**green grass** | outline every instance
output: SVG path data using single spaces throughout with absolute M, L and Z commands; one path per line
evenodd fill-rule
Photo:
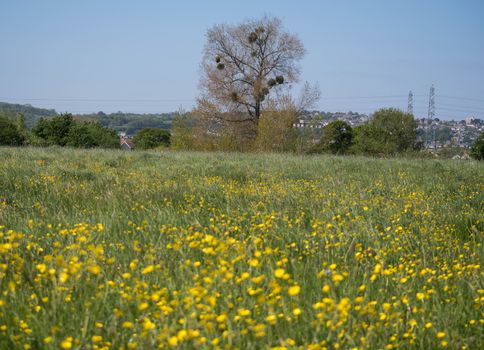
M 67 149 L 0 148 L 0 349 L 72 349 L 230 348 L 235 349 L 262 348 L 364 349 L 391 348 L 482 348 L 484 292 L 482 266 L 484 166 L 479 162 L 358 158 L 346 157 L 165 152 L 86 151 Z M 300 285 L 299 294 L 289 295 L 290 286 Z

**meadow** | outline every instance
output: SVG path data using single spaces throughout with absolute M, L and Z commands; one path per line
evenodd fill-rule
M 103 150 L 0 148 L 0 349 L 152 349 L 161 348 L 196 349 L 482 349 L 484 342 L 483 215 L 484 165 L 480 162 L 356 158 L 350 157 L 164 152 L 127 152 Z

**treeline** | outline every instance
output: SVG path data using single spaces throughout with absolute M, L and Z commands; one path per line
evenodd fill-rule
M 54 109 L 47 109 L 34 107 L 30 105 L 15 104 L 0 102 L 0 117 L 8 117 L 15 116 L 19 114 L 23 115 L 25 125 L 28 129 L 32 128 L 39 119 L 43 117 L 49 117 L 59 115 Z
M 345 121 L 338 120 L 330 122 L 322 129 L 300 129 L 293 127 L 299 114 L 295 108 L 266 110 L 262 113 L 253 138 L 251 124 L 249 129 L 252 133 L 246 133 L 243 117 L 223 116 L 232 122 L 218 122 L 199 117 L 196 110 L 189 113 L 178 113 L 173 121 L 171 133 L 161 128 L 141 128 L 132 139 L 135 148 L 140 149 L 166 148 L 170 146 L 176 150 L 217 151 L 259 152 L 288 152 L 302 154 L 329 153 L 342 155 L 346 154 L 378 156 L 389 156 L 415 154 L 422 150 L 422 143 L 418 141 L 417 124 L 412 115 L 393 108 L 382 109 L 374 113 L 368 122 L 354 128 Z M 63 114 L 48 118 L 40 118 L 30 131 L 26 126 L 25 117 L 20 113 L 7 115 L 3 112 L 0 116 L 0 145 L 19 146 L 25 145 L 38 146 L 49 146 L 54 145 L 81 148 L 120 148 L 120 140 L 116 131 L 94 120 L 76 119 L 70 114 Z M 477 159 L 484 159 L 484 137 L 482 133 L 470 151 L 471 156 Z
M 129 135 L 133 135 L 144 128 L 159 128 L 167 130 L 171 128 L 172 119 L 176 113 L 146 114 L 139 114 L 118 112 L 107 114 L 103 112 L 99 112 L 94 114 L 84 114 L 75 116 L 75 119 L 95 121 L 101 124 L 102 126 L 114 129 L 118 132 L 123 132 Z
M 22 114 L 18 113 L 14 115 L 8 115 L 4 114 L 0 115 L 0 145 L 15 146 L 54 146 L 82 148 L 120 148 L 120 139 L 117 132 L 112 128 L 106 127 L 97 121 L 82 119 L 76 119 L 70 114 L 63 114 L 47 118 L 40 118 L 30 131 L 25 124 L 25 119 Z M 132 140 L 136 148 L 143 149 L 150 149 L 160 147 L 166 147 L 170 145 L 170 133 L 166 130 L 159 128 L 143 128 L 136 133 Z
M 96 122 L 105 127 L 113 129 L 118 132 L 123 132 L 129 135 L 133 135 L 143 128 L 159 128 L 167 130 L 171 129 L 171 123 L 176 113 L 151 113 L 145 114 L 117 112 L 108 114 L 101 111 L 97 113 L 85 114 L 73 114 L 74 120 L 92 122 Z M 6 116 L 10 117 L 18 114 L 22 114 L 24 118 L 24 122 L 27 129 L 32 129 L 36 124 L 40 118 L 48 118 L 60 115 L 53 109 L 47 109 L 34 107 L 30 105 L 15 104 L 0 102 L 0 116 Z
M 178 116 L 173 120 L 172 135 L 172 147 L 176 149 L 238 151 L 316 153 L 351 154 L 384 155 L 393 155 L 411 151 L 418 151 L 422 145 L 417 140 L 417 125 L 412 115 L 391 108 L 381 110 L 375 113 L 368 123 L 353 128 L 348 123 L 339 120 L 331 122 L 322 129 L 299 129 L 294 127 L 298 114 L 297 109 L 274 110 L 264 111 L 261 116 L 254 139 L 245 137 L 242 123 L 219 123 L 213 122 L 209 125 L 196 115 L 196 111 L 188 114 Z
M 26 127 L 25 118 L 22 114 L 18 113 L 14 116 L 3 113 L 0 117 L 0 145 L 17 146 L 29 145 L 32 146 L 49 146 L 53 145 L 83 148 L 93 148 L 97 147 L 106 148 L 115 148 L 119 147 L 119 138 L 115 130 L 107 128 L 96 122 L 88 122 L 75 120 L 71 114 L 63 114 L 48 118 L 40 118 L 31 130 Z
M 295 128 L 294 125 L 298 118 L 298 111 L 294 108 L 280 110 L 267 110 L 262 113 L 255 137 L 251 138 L 244 132 L 243 116 L 236 119 L 232 118 L 233 122 L 212 121 L 207 123 L 206 119 L 197 115 L 197 111 L 177 116 L 173 121 L 172 128 L 172 148 L 182 150 L 225 151 L 254 152 L 289 152 L 303 154 L 315 154 L 319 153 L 382 156 L 422 155 L 423 144 L 420 140 L 417 128 L 417 123 L 412 115 L 393 108 L 381 109 L 373 114 L 367 123 L 354 127 L 344 121 L 338 120 L 331 122 L 321 129 L 311 128 Z M 477 159 L 484 159 L 483 134 L 471 149 L 471 156 Z

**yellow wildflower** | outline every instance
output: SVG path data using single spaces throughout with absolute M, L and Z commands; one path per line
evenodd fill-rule
M 290 287 L 289 286 L 288 293 L 291 296 L 297 296 L 300 292 L 300 286 L 298 285 L 294 285 Z

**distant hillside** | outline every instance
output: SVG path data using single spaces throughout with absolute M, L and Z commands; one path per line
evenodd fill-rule
M 176 113 L 146 114 L 127 113 L 119 112 L 108 114 L 101 112 L 90 114 L 73 115 L 76 120 L 85 120 L 96 121 L 104 126 L 109 127 L 119 132 L 124 132 L 129 135 L 133 135 L 139 130 L 146 127 L 153 127 L 162 128 L 168 130 L 171 128 L 171 123 Z M 40 117 L 51 117 L 59 114 L 53 109 L 36 108 L 28 104 L 25 105 L 0 102 L 0 115 L 3 114 L 13 117 L 18 113 L 22 113 L 24 115 L 27 128 L 32 128 Z
M 25 119 L 26 127 L 31 128 L 35 124 L 37 120 L 43 117 L 55 116 L 58 113 L 53 109 L 49 109 L 37 108 L 32 106 L 28 104 L 23 105 L 19 104 L 12 104 L 8 103 L 0 102 L 0 114 L 5 114 L 10 116 L 14 116 L 18 113 L 24 114 Z
M 169 130 L 173 119 L 176 113 L 146 114 L 141 114 L 117 112 L 116 113 L 106 114 L 102 112 L 92 114 L 75 115 L 75 119 L 96 121 L 104 126 L 111 128 L 119 132 L 124 132 L 128 135 L 134 135 L 139 130 L 146 127 L 154 127 Z

